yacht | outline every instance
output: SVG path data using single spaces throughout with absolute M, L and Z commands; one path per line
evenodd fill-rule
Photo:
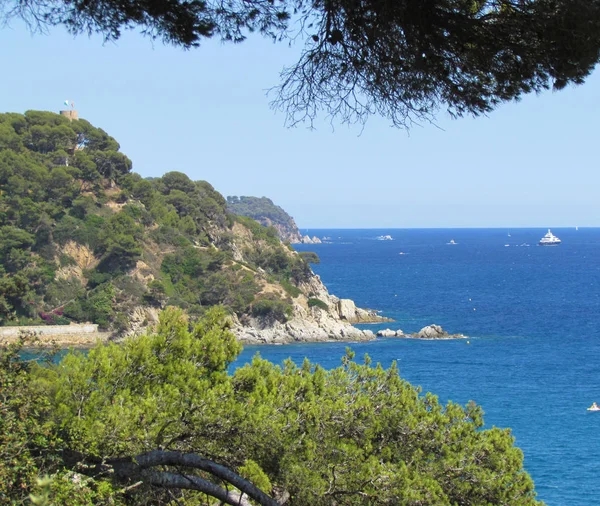
M 377 239 L 380 240 L 393 240 L 392 236 L 390 235 L 384 235 L 382 236 L 378 236 Z
M 553 246 L 557 245 L 561 243 L 561 240 L 557 237 L 553 235 L 550 229 L 548 229 L 548 231 L 546 235 L 539 241 L 539 245 L 544 246 Z
M 445 244 L 451 245 L 455 245 L 459 244 L 455 242 L 454 239 L 451 239 L 450 242 L 449 242 Z

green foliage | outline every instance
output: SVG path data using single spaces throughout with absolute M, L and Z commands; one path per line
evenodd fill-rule
M 271 323 L 275 321 L 281 322 L 285 322 L 292 316 L 293 312 L 292 306 L 288 303 L 282 300 L 276 299 L 263 298 L 256 300 L 252 306 L 252 315 L 259 318 L 268 323 Z
M 523 468 L 523 456 L 509 430 L 495 428 L 483 430 L 482 410 L 472 402 L 463 407 L 451 402 L 442 407 L 434 395 L 424 394 L 400 378 L 395 362 L 388 370 L 372 365 L 368 355 L 360 365 L 348 349 L 341 366 L 328 372 L 306 360 L 300 367 L 288 360 L 281 367 L 257 357 L 228 376 L 227 369 L 241 351 L 222 309 L 213 309 L 192 328 L 181 310 L 170 307 L 162 313 L 156 332 L 93 348 L 89 353 L 71 352 L 58 364 L 26 370 L 13 354 L 14 366 L 0 368 L 0 378 L 18 379 L 19 388 L 0 389 L 0 412 L 14 430 L 0 432 L 10 444 L 0 445 L 7 458 L 13 458 L 14 467 L 0 467 L 0 490 L 9 498 L 21 497 L 33 488 L 36 474 L 52 476 L 37 486 L 33 496 L 58 501 L 75 484 L 66 478 L 71 467 L 86 472 L 78 463 L 110 463 L 112 459 L 126 459 L 158 448 L 205 455 L 245 476 L 267 491 L 276 489 L 287 494 L 289 506 L 336 506 L 407 504 L 432 505 L 537 504 L 532 480 Z M 98 473 L 88 466 L 91 479 L 83 478 L 84 491 L 73 490 L 73 504 L 100 503 L 109 496 L 114 503 L 156 504 L 173 499 L 156 487 L 134 487 L 120 494 L 117 474 L 109 472 Z M 214 501 L 191 491 L 175 490 L 180 504 L 214 505 Z M 5 416 L 17 412 L 24 406 L 46 406 L 40 411 L 28 411 L 25 419 Z M 166 466 L 162 470 L 184 473 L 180 467 Z M 61 461 L 63 455 L 80 456 L 70 461 Z M 36 435 L 43 426 L 45 437 Z
M 53 475 L 37 478 L 29 499 L 31 503 L 37 506 L 67 505 L 80 506 L 103 506 L 123 504 L 119 497 L 120 493 L 108 482 L 97 481 L 81 474 L 70 471 L 63 472 L 59 471 Z
M 281 286 L 283 287 L 287 294 L 293 298 L 295 298 L 301 294 L 302 292 L 299 288 L 286 279 L 282 279 L 280 282 Z
M 301 258 L 306 262 L 310 264 L 320 264 L 320 259 L 316 253 L 312 252 L 309 252 L 303 251 L 298 253 Z
M 309 298 L 307 303 L 309 307 L 317 307 L 322 309 L 326 311 L 329 309 L 329 306 L 323 301 L 317 298 Z
M 23 504 L 32 488 L 38 475 L 54 468 L 55 454 L 58 442 L 45 419 L 49 405 L 47 399 L 38 392 L 32 389 L 29 374 L 30 364 L 21 360 L 20 354 L 24 345 L 31 345 L 35 339 L 31 336 L 23 336 L 16 345 L 0 346 L 0 504 Z
M 259 290 L 253 275 L 246 270 L 232 269 L 224 269 L 226 257 L 224 253 L 212 248 L 201 249 L 192 247 L 188 247 L 170 255 L 166 255 L 162 263 L 161 270 L 168 278 L 172 287 L 167 302 L 186 308 L 191 314 L 202 314 L 204 306 L 209 306 L 222 304 L 239 313 L 246 311 Z
M 281 243 L 278 238 L 277 231 L 272 227 L 265 227 L 253 219 L 245 216 L 236 216 L 234 219 L 249 229 L 256 240 L 262 240 L 272 245 L 277 246 Z

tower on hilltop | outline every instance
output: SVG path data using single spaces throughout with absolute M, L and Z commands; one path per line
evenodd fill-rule
M 63 104 L 67 106 L 71 105 L 71 109 L 63 110 L 59 111 L 61 115 L 66 117 L 70 120 L 78 120 L 78 114 L 77 110 L 74 109 L 74 102 L 69 102 L 69 100 L 65 100 Z
M 70 110 L 61 110 L 60 113 L 61 115 L 66 117 L 70 120 L 78 120 L 78 111 L 76 110 L 72 109 Z

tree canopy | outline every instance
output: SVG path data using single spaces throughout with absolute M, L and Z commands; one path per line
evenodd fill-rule
M 368 356 L 359 364 L 349 349 L 338 368 L 328 371 L 307 361 L 299 366 L 288 360 L 281 367 L 256 356 L 251 363 L 226 374 L 242 348 L 229 331 L 224 312 L 215 307 L 192 327 L 180 309 L 166 308 L 154 333 L 126 339 L 122 344 L 98 345 L 87 353 L 71 352 L 58 364 L 42 366 L 22 363 L 15 349 L 0 349 L 0 447 L 7 466 L 0 466 L 0 499 L 19 503 L 31 492 L 37 504 L 175 504 L 214 505 L 216 497 L 224 504 L 250 506 L 248 498 L 262 505 L 315 506 L 406 505 L 536 505 L 533 482 L 522 466 L 523 456 L 509 430 L 483 428 L 482 410 L 472 402 L 464 407 L 450 402 L 443 406 L 433 394 L 424 394 L 401 378 L 395 363 L 388 369 L 372 365 Z M 35 485 L 34 476 L 44 474 L 49 478 Z
M 64 25 L 72 33 L 100 33 L 108 39 L 118 38 L 124 29 L 138 28 L 150 36 L 184 48 L 196 47 L 204 38 L 217 37 L 226 41 L 241 42 L 253 31 L 280 41 L 301 41 L 304 45 L 299 61 L 282 71 L 282 81 L 275 89 L 274 107 L 284 110 L 289 124 L 305 121 L 312 122 L 320 112 L 346 122 L 364 122 L 371 114 L 381 114 L 397 126 L 408 127 L 413 121 L 430 120 L 441 107 L 456 116 L 485 114 L 503 102 L 517 99 L 528 93 L 582 83 L 598 62 L 600 54 L 600 0 L 267 0 L 224 1 L 208 0 L 135 0 L 124 2 L 109 0 L 31 2 L 26 0 L 0 0 L 0 13 L 7 21 L 17 16 L 25 19 L 33 30 L 44 30 L 47 26 Z

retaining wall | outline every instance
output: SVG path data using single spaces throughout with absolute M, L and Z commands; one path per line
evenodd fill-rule
M 72 324 L 70 325 L 54 325 L 32 326 L 22 326 L 0 327 L 0 337 L 16 337 L 22 332 L 33 332 L 41 336 L 45 336 L 93 334 L 98 334 L 98 324 Z

